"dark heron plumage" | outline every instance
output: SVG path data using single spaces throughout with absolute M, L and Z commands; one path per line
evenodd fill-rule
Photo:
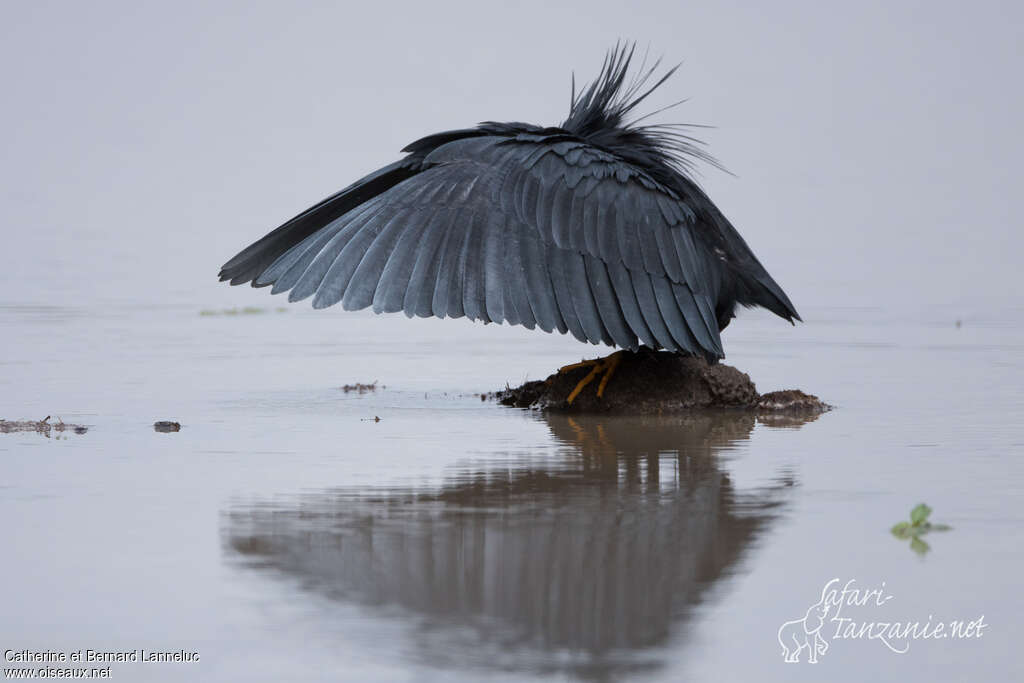
M 627 116 L 676 69 L 651 82 L 657 64 L 627 81 L 633 47 L 621 46 L 611 50 L 596 81 L 573 95 L 569 117 L 558 127 L 486 122 L 473 128 L 437 133 L 413 142 L 403 150 L 408 156 L 371 174 L 313 206 L 237 254 L 221 268 L 220 279 L 289 293 L 289 302 L 312 297 L 315 309 L 339 303 L 348 311 L 372 307 L 376 313 L 404 311 L 408 316 L 461 317 L 573 334 L 578 340 L 635 350 L 642 345 L 702 356 L 713 361 L 724 356 L 720 335 L 738 306 L 762 306 L 791 322 L 800 318 L 787 296 L 765 270 L 737 231 L 692 179 L 694 162 L 716 162 L 679 126 L 639 125 Z

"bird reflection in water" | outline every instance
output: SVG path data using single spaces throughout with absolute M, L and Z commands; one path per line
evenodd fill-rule
M 752 414 L 735 412 L 674 417 L 544 416 L 563 453 L 542 462 L 491 462 L 471 469 L 462 468 L 436 491 L 334 489 L 299 496 L 286 503 L 236 505 L 225 513 L 223 535 L 226 552 L 233 562 L 299 579 L 305 591 L 382 610 L 380 618 L 397 610 L 416 621 L 413 658 L 441 667 L 497 667 L 516 671 L 567 673 L 597 679 L 659 667 L 658 646 L 685 632 L 691 611 L 711 585 L 728 574 L 785 503 L 792 477 L 785 471 L 763 489 L 736 491 L 721 463 L 721 454 L 749 437 L 757 420 Z

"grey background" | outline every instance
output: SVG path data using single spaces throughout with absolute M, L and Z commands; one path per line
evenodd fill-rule
M 736 178 L 705 168 L 703 183 L 802 311 L 829 306 L 883 306 L 897 312 L 919 304 L 952 304 L 955 315 L 969 317 L 974 306 L 1014 304 L 1020 246 L 1022 9 L 1018 3 L 525 3 L 383 3 L 5 2 L 0 14 L 4 147 L 0 169 L 3 299 L 11 303 L 123 303 L 141 296 L 155 303 L 268 304 L 266 296 L 216 285 L 216 270 L 235 251 L 322 197 L 395 158 L 403 145 L 424 134 L 492 119 L 557 124 L 567 111 L 571 70 L 580 82 L 594 77 L 606 49 L 622 36 L 684 66 L 650 105 L 692 98 L 660 119 L 715 125 L 701 134 Z
M 442 491 L 451 484 L 522 469 L 570 472 L 599 445 L 611 463 L 639 445 L 659 453 L 658 468 L 687 470 L 704 431 L 659 421 L 621 436 L 603 416 L 576 419 L 572 433 L 540 415 L 481 402 L 475 393 L 543 377 L 565 363 L 607 352 L 563 336 L 496 327 L 292 306 L 280 315 L 201 315 L 201 311 L 284 305 L 266 293 L 217 283 L 216 270 L 236 251 L 320 198 L 397 157 L 400 147 L 425 134 L 496 118 L 557 124 L 567 113 L 570 71 L 591 79 L 616 38 L 634 38 L 684 68 L 649 104 L 692 99 L 661 119 L 717 125 L 702 133 L 735 177 L 707 169 L 704 182 L 808 321 L 792 328 L 764 311 L 736 322 L 725 332 L 727 362 L 750 374 L 762 392 L 799 386 L 839 408 L 800 428 L 765 426 L 713 433 L 700 459 L 744 494 L 703 519 L 714 524 L 751 513 L 747 500 L 787 486 L 761 537 L 741 540 L 741 560 L 698 589 L 702 602 L 676 615 L 656 647 L 576 659 L 598 677 L 614 663 L 649 657 L 660 680 L 1021 680 L 1019 575 L 1024 544 L 1024 314 L 1018 288 L 1022 11 L 1017 4 L 806 3 L 514 4 L 25 2 L 0 4 L 0 129 L 0 419 L 53 417 L 90 426 L 87 434 L 0 433 L 0 651 L 9 648 L 198 649 L 204 663 L 192 669 L 115 667 L 118 680 L 211 681 L 352 680 L 519 680 L 539 670 L 564 679 L 565 652 L 539 646 L 508 667 L 506 653 L 444 637 L 473 632 L 471 621 L 421 629 L 430 609 L 374 612 L 306 588 L 321 566 L 297 562 L 289 576 L 237 565 L 225 513 L 343 491 Z M 980 641 L 918 644 L 904 657 L 875 644 L 839 642 L 816 667 L 784 665 L 776 636 L 780 623 L 798 617 L 832 575 L 888 587 L 896 597 L 885 619 L 974 618 L 983 613 L 992 629 Z M 614 529 L 583 495 L 566 495 L 550 506 L 543 498 L 493 499 L 487 513 L 514 519 L 560 511 L 574 523 Z M 928 536 L 932 552 L 920 558 L 887 530 L 923 499 L 953 531 Z M 515 604 L 541 615 L 548 596 L 544 582 L 516 584 Z M 611 503 L 634 494 L 612 467 L 593 492 Z M 576 546 L 568 543 L 514 558 L 541 571 Z M 675 528 L 697 548 L 717 537 L 696 517 Z M 376 380 L 388 388 L 359 396 L 339 387 Z M 151 424 L 170 418 L 185 425 L 179 434 L 157 434 Z M 335 533 L 335 516 L 293 530 Z M 662 604 L 684 590 L 651 580 Z M 675 561 L 682 551 L 670 544 L 647 557 Z M 432 537 L 416 524 L 404 528 L 413 544 Z M 591 594 L 611 615 L 618 594 Z M 401 553 L 380 566 L 384 575 L 404 567 Z M 642 616 L 651 605 L 640 600 L 620 607 Z M 451 666 L 421 666 L 438 656 Z

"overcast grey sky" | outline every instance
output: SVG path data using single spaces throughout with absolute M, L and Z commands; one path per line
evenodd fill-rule
M 237 250 L 322 197 L 397 157 L 400 147 L 425 134 L 491 119 L 556 124 L 566 115 L 571 70 L 580 82 L 595 75 L 605 50 L 619 37 L 634 39 L 683 67 L 650 104 L 692 98 L 661 119 L 717 125 L 705 134 L 713 152 L 737 177 L 706 169 L 703 184 L 800 309 L 838 305 L 908 306 L 952 302 L 965 307 L 1018 300 L 1021 239 L 1023 12 L 1019 3 L 781 3 L 597 2 L 575 3 L 5 2 L 0 10 L 0 58 L 4 87 L 1 217 L 5 247 L 0 254 L 4 303 L 111 303 L 135 301 L 268 305 L 270 298 L 216 284 L 217 267 Z

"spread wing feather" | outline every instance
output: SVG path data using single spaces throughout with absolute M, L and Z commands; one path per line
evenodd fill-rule
M 641 344 L 716 358 L 723 356 L 715 305 L 731 274 L 706 233 L 717 227 L 701 222 L 701 196 L 683 197 L 612 154 L 581 142 L 533 134 L 460 136 L 453 132 L 439 146 L 426 148 L 368 177 L 310 209 L 242 252 L 224 266 L 221 277 L 290 292 L 290 301 L 312 297 L 316 309 L 340 303 L 349 310 L 371 307 L 377 312 L 403 311 L 410 316 L 461 317 L 569 332 L 579 340 L 635 349 Z

